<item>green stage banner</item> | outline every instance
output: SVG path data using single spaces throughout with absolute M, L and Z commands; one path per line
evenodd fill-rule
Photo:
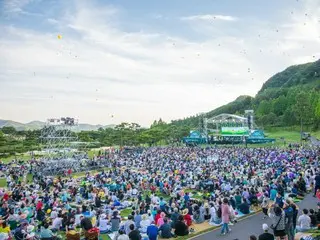
M 249 134 L 249 128 L 247 127 L 222 127 L 221 130 L 221 135 L 226 136 L 248 136 Z

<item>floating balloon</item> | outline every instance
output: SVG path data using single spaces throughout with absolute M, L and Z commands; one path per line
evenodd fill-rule
M 60 41 L 62 39 L 62 35 L 58 34 L 60 35 L 57 35 L 57 37 Z

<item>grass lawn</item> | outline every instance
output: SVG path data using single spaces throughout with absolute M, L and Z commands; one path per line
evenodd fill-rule
M 5 178 L 1 178 L 0 181 L 0 187 L 6 187 L 7 185 L 6 179 Z
M 275 131 L 277 132 L 270 131 L 272 132 L 268 132 L 264 133 L 266 134 L 268 138 L 275 138 L 277 142 L 278 141 L 282 141 L 280 139 L 282 136 L 287 143 L 294 142 L 296 143 L 300 141 L 300 132 L 296 131 L 295 132 L 289 131 Z
M 6 187 L 7 185 L 6 179 L 4 178 L 0 178 L 0 187 Z M 27 180 L 28 182 L 32 182 L 32 176 L 33 178 L 32 174 L 27 174 Z M 21 177 L 18 179 L 21 181 L 23 181 L 23 178 Z
M 123 217 L 128 217 L 132 212 L 133 211 L 131 207 L 129 208 L 127 208 L 120 211 L 120 216 Z
M 30 155 L 27 153 L 24 153 L 20 154 L 16 154 L 16 156 L 10 156 L 3 158 L 1 158 L 1 161 L 5 162 L 3 163 L 8 163 L 15 159 L 21 160 L 25 161 L 30 160 Z

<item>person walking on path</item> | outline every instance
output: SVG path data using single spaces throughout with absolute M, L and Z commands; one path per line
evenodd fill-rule
M 221 235 L 224 235 L 230 232 L 232 230 L 230 230 L 228 225 L 230 220 L 230 210 L 227 197 L 223 199 L 223 204 L 221 205 L 221 209 L 222 225 L 223 223 L 221 230 Z

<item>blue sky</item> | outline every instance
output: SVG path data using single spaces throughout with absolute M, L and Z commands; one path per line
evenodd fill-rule
M 79 118 L 80 122 L 107 124 L 125 121 L 139 123 L 144 126 L 148 126 L 155 119 L 161 118 L 167 121 L 211 110 L 233 100 L 240 95 L 255 95 L 265 81 L 274 74 L 291 65 L 314 61 L 320 57 L 320 2 L 316 0 L 266 0 L 164 0 L 160 1 L 102 0 L 2 0 L 0 4 L 1 29 L 3 33 L 0 37 L 0 119 L 11 119 L 24 122 L 35 120 L 44 120 L 51 117 L 70 116 Z M 62 35 L 61 41 L 56 37 Z

